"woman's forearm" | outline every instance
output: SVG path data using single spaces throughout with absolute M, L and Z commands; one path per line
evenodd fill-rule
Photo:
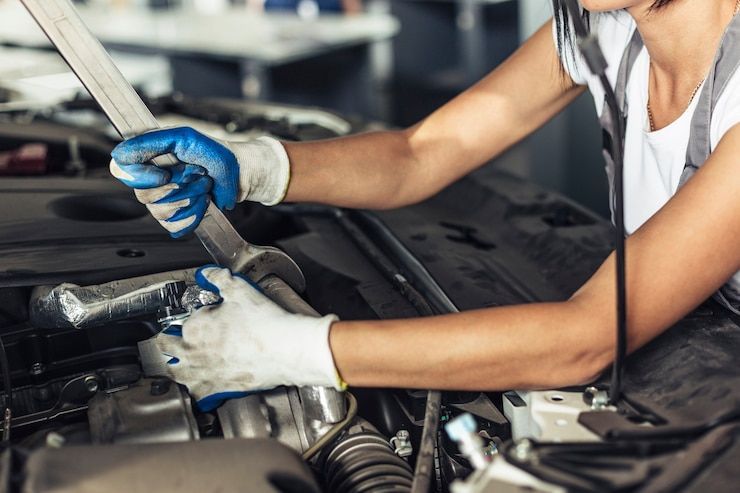
M 440 108 L 422 121 L 406 130 L 375 132 L 325 141 L 284 144 L 291 162 L 291 178 L 286 200 L 315 202 L 347 207 L 378 209 L 399 207 L 423 200 L 500 154 L 541 126 L 571 102 L 584 90 L 561 76 L 559 58 L 552 39 L 551 26 L 549 21 L 513 55 L 484 79 Z
M 587 382 L 598 374 L 611 360 L 614 345 L 612 324 L 589 318 L 577 303 L 570 301 L 561 303 L 547 303 L 487 309 L 457 314 L 417 319 L 367 322 L 337 322 L 331 327 L 330 342 L 336 365 L 343 378 L 352 386 L 478 390 L 498 390 L 516 388 L 554 388 Z
M 404 131 L 384 131 L 361 134 L 337 139 L 301 143 L 284 142 L 291 164 L 291 178 L 286 200 L 292 202 L 313 202 L 353 208 L 382 209 L 398 207 L 414 201 L 412 175 L 417 164 Z

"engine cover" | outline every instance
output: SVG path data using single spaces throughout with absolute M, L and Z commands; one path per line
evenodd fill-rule
M 314 493 L 320 490 L 309 469 L 293 451 L 273 440 L 263 439 L 235 440 L 212 440 L 173 444 L 90 446 L 75 446 L 58 449 L 44 448 L 31 454 L 25 466 L 25 481 L 22 491 L 29 493 L 100 493 L 145 493 L 183 491 L 185 485 L 188 491 L 210 492 L 245 491 L 252 493 Z

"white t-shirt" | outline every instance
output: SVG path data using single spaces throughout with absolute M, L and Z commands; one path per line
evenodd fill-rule
M 651 217 L 676 193 L 685 164 L 692 119 L 697 106 L 701 89 L 687 110 L 675 121 L 668 126 L 651 133 L 647 110 L 649 67 L 649 54 L 644 47 L 636 60 L 626 88 L 626 98 L 629 110 L 625 139 L 624 174 L 625 208 L 625 226 L 629 234 L 634 232 Z M 592 17 L 592 28 L 598 35 L 599 41 L 609 66 L 607 76 L 613 87 L 616 83 L 617 73 L 621 60 L 636 28 L 633 18 L 624 10 Z M 710 145 L 713 152 L 725 133 L 740 121 L 740 70 L 734 75 L 718 102 L 713 114 L 710 129 Z M 567 72 L 577 84 L 587 84 L 594 99 L 597 112 L 601 116 L 604 103 L 604 93 L 597 78 L 591 75 L 580 54 L 574 58 L 569 43 L 563 42 L 563 62 Z M 731 280 L 731 286 L 737 287 L 740 300 L 740 272 Z

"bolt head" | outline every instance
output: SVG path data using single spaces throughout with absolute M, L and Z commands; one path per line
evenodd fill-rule
M 94 377 L 90 376 L 85 378 L 84 383 L 86 388 L 89 392 L 94 393 L 98 391 L 99 389 L 99 384 L 98 380 Z
M 498 454 L 498 448 L 495 442 L 493 441 L 489 441 L 484 450 L 485 455 L 490 456 L 492 456 Z
M 168 379 L 156 379 L 151 382 L 150 389 L 150 395 L 154 396 L 158 396 L 166 394 L 169 392 L 172 384 L 172 381 Z

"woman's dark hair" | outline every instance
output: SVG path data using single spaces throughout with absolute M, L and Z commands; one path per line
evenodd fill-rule
M 564 47 L 563 44 L 564 42 L 570 45 L 573 49 L 570 53 L 575 53 L 574 38 L 570 28 L 570 22 L 568 10 L 564 0 L 552 0 L 554 15 L 556 26 L 558 45 L 558 49 L 562 56 Z M 672 0 L 655 0 L 650 9 L 659 9 L 669 4 Z M 590 26 L 590 15 L 588 11 L 584 10 L 583 17 L 587 27 Z

